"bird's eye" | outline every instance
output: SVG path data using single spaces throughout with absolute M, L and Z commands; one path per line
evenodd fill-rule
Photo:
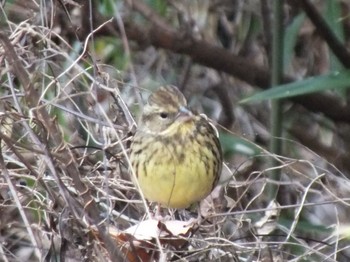
M 168 113 L 162 112 L 161 111 L 160 116 L 162 119 L 166 119 L 168 117 Z

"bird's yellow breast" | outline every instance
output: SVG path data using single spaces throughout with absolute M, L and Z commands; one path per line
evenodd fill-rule
M 132 145 L 133 149 L 130 158 L 140 186 L 144 195 L 148 200 L 157 202 L 167 207 L 176 208 L 185 208 L 192 204 L 201 200 L 207 196 L 211 191 L 220 171 L 221 163 L 218 163 L 218 154 L 221 154 L 216 136 L 214 134 L 210 137 L 216 139 L 215 143 L 206 141 L 203 135 L 207 130 L 203 130 L 202 133 L 189 123 L 188 125 L 183 125 L 173 133 L 169 132 L 155 136 L 147 136 L 144 134 L 139 137 L 136 135 Z M 138 138 L 142 138 L 142 143 Z

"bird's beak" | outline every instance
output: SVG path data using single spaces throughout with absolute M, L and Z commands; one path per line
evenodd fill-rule
M 176 119 L 181 119 L 183 121 L 187 121 L 191 119 L 192 119 L 193 115 L 193 113 L 187 108 L 183 106 L 182 105 L 179 109 L 179 111 L 176 117 Z

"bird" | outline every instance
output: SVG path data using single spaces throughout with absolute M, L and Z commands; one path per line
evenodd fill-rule
M 217 183 L 222 169 L 223 157 L 217 130 L 204 114 L 199 114 L 190 110 L 184 96 L 175 85 L 165 85 L 160 87 L 149 96 L 147 103 L 144 107 L 140 122 L 130 144 L 130 162 L 138 184 L 145 198 L 152 202 L 156 202 L 164 207 L 182 209 L 199 202 L 210 194 Z

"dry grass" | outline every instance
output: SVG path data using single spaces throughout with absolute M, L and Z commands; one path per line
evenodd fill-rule
M 0 261 L 129 261 L 153 260 L 170 261 L 349 261 L 349 248 L 350 182 L 347 176 L 324 158 L 293 140 L 284 139 L 288 153 L 297 157 L 274 156 L 256 144 L 261 153 L 253 157 L 237 154 L 227 158 L 229 179 L 220 185 L 210 197 L 201 204 L 201 214 L 205 217 L 200 225 L 192 224 L 184 231 L 181 225 L 169 225 L 163 221 L 153 227 L 139 222 L 147 220 L 156 208 L 144 201 L 131 181 L 128 160 L 128 143 L 136 126 L 133 116 L 140 112 L 143 97 L 154 87 L 164 71 L 183 76 L 181 66 L 185 64 L 193 68 L 191 76 L 183 81 L 192 87 L 184 93 L 190 95 L 192 104 L 201 110 L 209 108 L 210 117 L 218 121 L 221 110 L 221 103 L 204 94 L 209 86 L 216 83 L 221 74 L 183 60 L 177 56 L 150 48 L 140 51 L 127 49 L 133 57 L 121 71 L 104 61 L 108 55 L 108 39 L 99 46 L 97 36 L 110 22 L 101 25 L 81 43 L 70 41 L 69 30 L 48 14 L 47 10 L 61 10 L 57 7 L 27 6 L 24 10 L 32 10 L 33 14 L 30 19 L 13 19 L 16 3 L 1 11 L 8 16 L 1 25 L 4 30 L 0 36 L 0 140 L 1 144 L 0 165 Z M 258 107 L 252 108 L 238 106 L 235 110 L 236 126 L 232 125 L 228 133 L 239 132 L 250 140 L 257 132 L 264 141 L 267 132 L 264 126 L 265 112 Z M 163 210 L 169 221 L 192 221 L 199 211 L 195 208 L 191 210 Z M 281 165 L 272 168 L 281 170 L 281 181 L 268 180 L 269 169 L 266 164 L 273 156 Z M 270 183 L 279 185 L 280 192 L 275 201 L 268 199 L 265 188 Z M 133 236 L 124 231 L 135 225 L 145 231 L 145 237 Z M 55 20 L 51 26 L 44 26 L 39 17 Z M 231 90 L 232 100 L 236 99 L 241 91 Z M 78 12 L 81 7 L 70 7 L 70 13 Z M 170 68 L 175 64 L 180 65 L 173 72 Z M 234 80 L 241 87 L 252 88 Z

